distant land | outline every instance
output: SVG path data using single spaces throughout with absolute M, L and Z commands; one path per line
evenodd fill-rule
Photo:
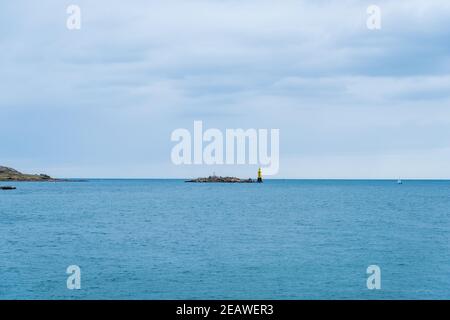
M 57 179 L 55 179 L 45 174 L 25 174 L 11 168 L 3 166 L 0 166 L 0 181 L 60 181 Z

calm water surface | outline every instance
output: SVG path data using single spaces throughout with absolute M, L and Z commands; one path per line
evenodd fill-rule
M 273 299 L 450 299 L 450 181 L 406 181 L 402 186 L 393 181 L 325 181 L 273 180 L 260 184 L 187 184 L 180 180 L 91 180 L 87 182 L 35 183 L 8 183 L 19 187 L 14 191 L 0 191 L 0 299 L 241 299 L 250 298 Z M 373 264 L 380 265 L 382 272 L 382 291 L 368 291 L 366 285 L 366 268 Z M 66 289 L 66 267 L 73 264 L 81 266 L 83 289 L 74 291 Z

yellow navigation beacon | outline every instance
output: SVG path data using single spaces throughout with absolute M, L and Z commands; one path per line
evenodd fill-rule
M 258 176 L 257 181 L 258 183 L 262 183 L 263 182 L 262 177 L 262 171 L 260 167 L 258 170 Z

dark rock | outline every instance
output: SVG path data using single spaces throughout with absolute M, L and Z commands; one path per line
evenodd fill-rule
M 0 190 L 15 190 L 16 188 L 17 187 L 9 186 L 0 186 Z

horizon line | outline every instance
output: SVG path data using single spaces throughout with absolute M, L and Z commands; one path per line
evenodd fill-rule
M 421 181 L 419 180 L 428 181 L 450 181 L 450 177 L 444 178 L 267 178 L 267 177 L 262 180 L 322 180 L 333 180 L 340 181 L 338 180 L 357 181 L 399 181 L 397 180 L 406 181 Z M 193 178 L 191 177 L 145 177 L 141 178 L 125 177 L 63 177 L 59 178 L 54 178 L 56 179 L 89 180 L 188 180 Z M 15 180 L 10 182 L 16 182 Z M 226 175 L 222 177 L 227 177 Z

